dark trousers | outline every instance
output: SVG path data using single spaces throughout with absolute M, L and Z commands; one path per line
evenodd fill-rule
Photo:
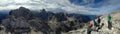
M 88 27 L 87 30 L 87 34 L 91 34 L 92 29 L 90 28 L 92 27 Z
M 108 29 L 110 29 L 111 31 L 112 25 L 112 24 L 109 20 L 108 23 Z
M 87 34 L 91 34 L 91 31 L 88 31 Z

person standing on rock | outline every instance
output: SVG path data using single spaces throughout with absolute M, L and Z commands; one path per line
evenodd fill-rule
M 99 26 L 97 21 L 95 20 L 93 20 L 94 26 L 94 31 L 97 31 Z
M 112 25 L 111 20 L 111 16 L 109 14 L 107 18 L 108 25 L 108 29 L 110 29 L 111 31 Z
M 90 22 L 88 27 L 87 30 L 87 34 L 91 34 L 91 32 L 93 29 L 92 30 L 93 25 L 94 24 Z
M 101 21 L 100 16 L 97 21 L 98 23 L 99 25 Z
M 100 17 L 98 17 L 97 22 L 98 23 L 97 26 L 98 27 L 97 30 L 98 31 L 101 27 L 100 23 L 101 21 Z

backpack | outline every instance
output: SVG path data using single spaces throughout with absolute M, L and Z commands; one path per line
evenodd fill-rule
M 94 20 L 93 19 L 94 25 L 95 26 L 97 26 L 97 22 Z

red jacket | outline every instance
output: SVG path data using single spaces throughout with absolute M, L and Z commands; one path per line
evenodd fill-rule
M 92 27 L 93 25 L 93 23 L 91 23 L 90 22 L 89 27 Z

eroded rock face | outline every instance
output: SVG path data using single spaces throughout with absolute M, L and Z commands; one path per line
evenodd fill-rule
M 11 15 L 15 17 L 15 18 L 24 17 L 26 19 L 30 19 L 32 16 L 32 14 L 30 10 L 26 8 L 22 7 L 18 8 L 20 9 L 11 10 L 9 13 L 9 15 Z
M 109 15 L 112 17 L 111 21 L 112 25 L 111 31 L 110 29 L 108 29 L 107 17 L 108 15 L 104 15 L 100 17 L 101 19 L 101 23 L 104 23 L 104 25 L 98 32 L 94 31 L 91 32 L 91 34 L 120 34 L 120 17 L 119 19 L 120 15 L 120 11 L 118 12 L 116 12 Z M 89 25 L 87 25 L 81 29 L 70 31 L 67 33 L 62 33 L 65 34 L 87 34 L 87 26 Z
M 91 16 L 90 18 L 91 15 L 87 15 L 75 14 L 68 14 L 63 12 L 57 13 L 49 12 L 44 9 L 39 12 L 33 12 L 26 8 L 22 7 L 18 8 L 20 9 L 11 10 L 9 13 L 9 14 L 6 19 L 3 20 L 2 23 L 6 28 L 6 31 L 11 32 L 16 32 L 14 31 L 18 32 L 19 31 L 20 32 L 21 31 L 25 31 L 29 32 L 32 31 L 36 32 L 40 32 L 44 34 L 61 34 L 61 32 L 68 32 L 72 30 L 77 30 L 75 29 L 83 28 L 84 24 L 85 26 L 84 22 L 87 22 L 91 20 Z M 20 29 L 20 31 L 19 30 L 17 29 Z

